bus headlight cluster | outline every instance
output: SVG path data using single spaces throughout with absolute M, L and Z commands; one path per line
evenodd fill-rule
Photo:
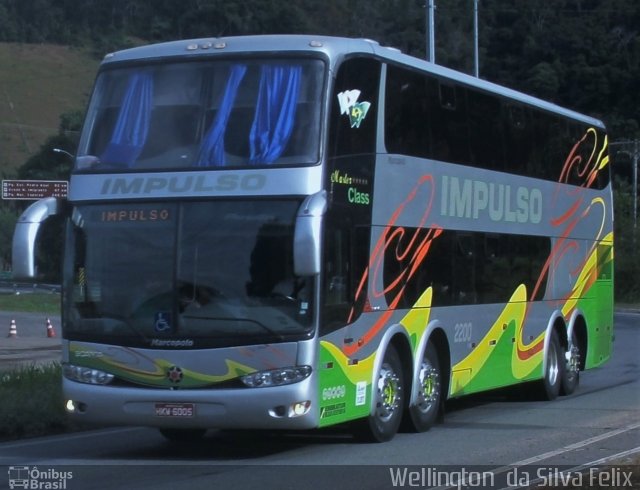
M 311 374 L 312 370 L 311 366 L 306 365 L 302 366 L 297 366 L 287 367 L 270 370 L 260 371 L 241 377 L 241 381 L 248 387 L 257 387 L 280 386 L 295 383 L 301 381 L 306 378 Z
M 67 378 L 71 380 L 83 383 L 91 384 L 104 385 L 108 384 L 113 380 L 114 376 L 106 372 L 90 368 L 68 364 L 63 364 L 63 375 Z

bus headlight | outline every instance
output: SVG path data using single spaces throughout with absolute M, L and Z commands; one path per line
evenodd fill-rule
M 312 370 L 311 366 L 306 365 L 300 366 L 285 367 L 271 370 L 260 371 L 240 377 L 241 381 L 248 387 L 264 387 L 285 385 L 295 383 L 307 378 L 311 374 Z
M 102 371 L 90 368 L 68 364 L 63 364 L 63 375 L 67 378 L 71 380 L 83 383 L 101 385 L 109 384 L 115 378 L 112 374 Z

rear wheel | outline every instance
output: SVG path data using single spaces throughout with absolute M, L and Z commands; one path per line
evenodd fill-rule
M 402 426 L 416 432 L 423 432 L 429 430 L 437 420 L 438 412 L 441 402 L 442 391 L 441 384 L 441 371 L 438 354 L 435 347 L 432 343 L 428 343 L 426 347 L 416 381 L 418 385 L 418 391 L 415 405 L 409 406 L 406 420 L 408 421 Z
M 550 335 L 547 353 L 544 377 L 541 381 L 540 388 L 541 397 L 546 400 L 553 400 L 559 395 L 565 368 L 564 350 L 561 345 L 556 332 L 552 331 Z
M 382 362 L 372 390 L 374 398 L 375 407 L 374 412 L 365 419 L 358 421 L 354 423 L 354 434 L 358 439 L 369 442 L 384 442 L 393 438 L 397 432 L 401 421 L 404 402 L 404 379 L 400 359 L 396 349 L 393 345 L 389 345 Z
M 576 335 L 573 332 L 568 350 L 564 352 L 565 362 L 564 370 L 561 381 L 560 395 L 570 395 L 575 391 L 579 384 L 579 370 L 581 353 L 579 349 Z

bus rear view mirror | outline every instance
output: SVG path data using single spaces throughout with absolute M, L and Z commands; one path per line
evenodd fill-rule
M 294 271 L 295 275 L 303 277 L 316 275 L 320 273 L 321 252 L 321 230 L 322 220 L 327 208 L 327 202 L 326 191 L 321 191 L 306 198 L 299 210 L 296 219 L 294 238 Z
M 40 200 L 32 204 L 25 210 L 17 221 L 14 233 L 12 245 L 12 266 L 14 279 L 22 280 L 35 279 L 36 274 L 35 267 L 35 256 L 37 235 L 43 222 L 50 217 L 59 213 L 60 207 L 58 199 L 52 197 L 48 197 Z

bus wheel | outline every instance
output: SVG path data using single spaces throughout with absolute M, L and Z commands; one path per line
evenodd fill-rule
M 564 352 L 565 360 L 565 366 L 561 380 L 560 395 L 570 395 L 575 391 L 579 383 L 580 350 L 579 349 L 577 339 L 574 332 L 571 338 L 571 344 L 568 351 Z
M 541 382 L 541 397 L 545 400 L 552 400 L 556 398 L 560 392 L 561 383 L 564 375 L 565 367 L 564 350 L 561 345 L 556 332 L 552 331 L 550 335 L 544 377 Z
M 397 432 L 401 421 L 404 403 L 404 379 L 400 359 L 396 349 L 393 345 L 389 345 L 385 354 L 372 391 L 375 398 L 375 408 L 373 414 L 362 420 L 356 422 L 354 426 L 354 435 L 360 440 L 368 442 L 384 442 L 392 439 Z
M 167 440 L 174 442 L 194 442 L 199 440 L 203 438 L 204 434 L 206 433 L 206 429 L 184 429 L 164 428 L 160 428 L 159 431 Z
M 430 429 L 434 424 L 437 418 L 441 400 L 441 370 L 437 350 L 433 344 L 429 342 L 426 347 L 419 372 L 417 381 L 418 385 L 418 391 L 415 405 L 410 406 L 408 410 L 408 428 L 416 432 L 424 432 Z

